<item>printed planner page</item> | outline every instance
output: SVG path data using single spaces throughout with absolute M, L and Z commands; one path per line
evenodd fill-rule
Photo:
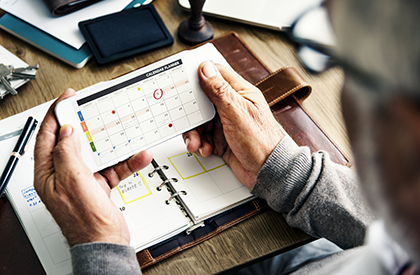
M 147 173 L 154 171 L 152 165 L 150 165 L 144 169 L 135 173 L 127 179 L 120 183 L 111 193 L 111 198 L 123 213 L 129 227 L 131 238 L 131 244 L 138 251 L 157 243 L 162 239 L 166 239 L 187 229 L 189 225 L 188 219 L 185 217 L 176 204 L 167 205 L 165 202 L 169 196 L 169 192 L 165 190 L 157 191 L 157 188 L 162 182 L 158 176 L 150 178 Z
M 228 165 L 224 162 L 222 158 L 216 155 L 211 155 L 205 159 L 187 151 L 181 135 L 160 145 L 151 149 L 159 165 L 167 165 L 170 169 L 163 171 L 168 178 L 176 178 L 178 181 L 172 184 L 178 192 L 186 191 L 179 196 L 186 204 L 196 221 L 204 219 L 229 209 L 241 203 L 248 201 L 254 197 L 250 192 L 251 191 L 239 182 Z

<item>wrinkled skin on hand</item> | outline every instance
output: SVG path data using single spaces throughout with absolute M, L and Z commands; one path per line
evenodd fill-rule
M 217 109 L 217 114 L 215 118 L 206 124 L 184 134 L 183 138 L 188 150 L 202 157 L 206 157 L 213 153 L 221 156 L 230 167 L 241 183 L 251 189 L 255 183 L 257 175 L 268 157 L 283 137 L 284 133 L 272 114 L 269 107 L 260 91 L 232 70 L 221 65 L 208 62 L 203 62 L 198 69 L 198 75 L 202 89 Z

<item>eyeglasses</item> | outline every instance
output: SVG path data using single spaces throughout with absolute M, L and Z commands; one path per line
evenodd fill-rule
M 381 87 L 390 86 L 389 80 L 382 77 L 371 71 L 366 71 L 355 64 L 354 60 L 350 60 L 344 56 L 339 56 L 335 49 L 336 45 L 336 39 L 330 23 L 327 9 L 324 4 L 310 9 L 299 16 L 290 27 L 283 28 L 291 40 L 296 43 L 297 48 L 296 52 L 301 62 L 310 73 L 317 74 L 324 72 L 331 67 L 336 65 L 342 68 L 346 76 L 356 80 L 361 84 L 369 88 L 373 91 Z
M 308 10 L 299 16 L 290 27 L 282 28 L 286 32 L 291 40 L 297 44 L 297 54 L 302 64 L 312 73 L 320 73 L 335 65 L 336 63 L 332 57 L 336 43 L 335 36 L 330 23 L 326 8 L 323 4 Z
M 327 9 L 324 4 L 310 9 L 299 16 L 290 27 L 283 28 L 291 40 L 297 44 L 297 54 L 301 62 L 310 73 L 316 74 L 324 72 L 331 67 L 336 65 L 342 68 L 346 76 L 356 79 L 360 83 L 375 90 L 375 88 L 382 87 L 386 85 L 390 86 L 389 80 L 382 77 L 371 71 L 366 71 L 355 64 L 354 60 L 350 60 L 344 56 L 339 56 L 335 49 L 336 43 L 336 39 L 330 23 Z

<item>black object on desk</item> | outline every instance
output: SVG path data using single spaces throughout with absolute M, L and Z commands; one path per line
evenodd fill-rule
M 173 39 L 153 5 L 150 4 L 136 8 L 124 10 L 120 12 L 100 17 L 90 20 L 79 22 L 79 27 L 94 55 L 99 64 L 103 64 L 133 55 L 168 45 L 173 44 Z
M 191 8 L 191 13 L 190 17 L 182 22 L 181 23 L 178 28 L 178 37 L 185 43 L 191 45 L 195 45 L 203 42 L 213 38 L 213 33 L 214 31 L 212 25 L 206 21 L 202 14 L 202 11 L 205 0 L 189 0 Z
M 32 117 L 29 117 L 27 120 L 25 125 L 14 148 L 2 174 L 0 178 L 0 197 L 2 196 L 12 175 L 15 168 L 21 156 L 25 153 L 27 144 L 28 144 L 36 128 L 38 121 Z

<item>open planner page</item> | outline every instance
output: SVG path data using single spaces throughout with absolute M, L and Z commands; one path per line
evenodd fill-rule
M 123 213 L 129 227 L 131 238 L 131 245 L 135 247 L 137 251 L 141 250 L 179 233 L 185 230 L 189 227 L 189 221 L 181 212 L 176 204 L 167 205 L 165 202 L 170 195 L 166 190 L 156 191 L 161 182 L 158 177 L 149 178 L 148 173 L 154 170 L 150 164 L 148 167 L 134 174 L 130 177 L 119 184 L 116 188 L 112 190 L 111 198 Z
M 214 155 L 204 158 L 188 152 L 185 147 L 182 137 L 177 137 L 151 149 L 157 162 L 160 166 L 166 165 L 170 168 L 163 171 L 168 178 L 177 178 L 177 182 L 172 183 L 177 192 L 186 191 L 180 197 L 185 203 L 189 211 L 193 216 L 195 221 L 199 221 L 224 211 L 253 198 L 249 189 L 239 182 L 228 165 L 223 160 L 221 157 Z

